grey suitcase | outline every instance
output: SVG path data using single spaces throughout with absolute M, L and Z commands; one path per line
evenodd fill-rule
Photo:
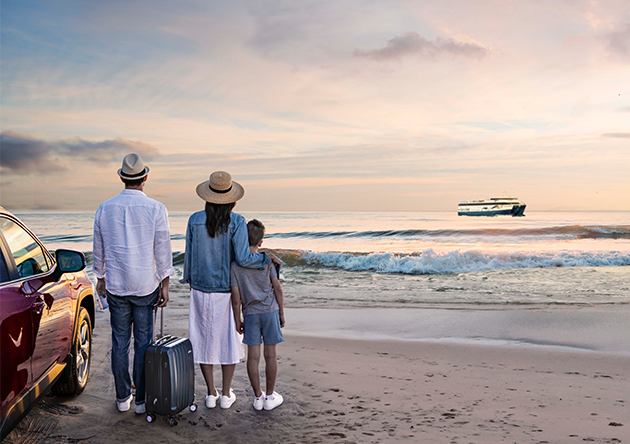
M 169 416 L 169 425 L 177 425 L 176 415 L 187 407 L 193 412 L 197 409 L 194 400 L 194 363 L 192 345 L 188 339 L 163 334 L 163 309 L 161 315 L 161 332 L 160 337 L 147 347 L 145 354 L 145 377 L 147 421 L 152 423 L 156 418 L 156 414 Z

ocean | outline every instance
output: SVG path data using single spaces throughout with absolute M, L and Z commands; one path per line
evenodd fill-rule
M 285 262 L 281 275 L 287 306 L 324 308 L 395 307 L 441 308 L 528 307 L 630 304 L 630 212 L 543 212 L 527 211 L 525 217 L 464 217 L 452 212 L 303 213 L 240 213 L 248 219 L 258 218 L 268 230 L 262 247 L 276 251 Z M 83 251 L 91 264 L 93 212 L 40 212 L 15 212 L 50 249 L 69 248 Z M 181 278 L 184 253 L 186 224 L 190 213 L 174 212 L 169 215 L 176 275 L 171 282 Z

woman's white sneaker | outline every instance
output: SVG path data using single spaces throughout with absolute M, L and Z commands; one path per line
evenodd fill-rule
M 212 409 L 210 408 L 215 408 L 218 400 L 219 400 L 220 396 L 218 394 L 215 396 L 211 395 L 207 395 L 205 399 L 205 404 L 207 408 Z
M 232 389 L 230 389 L 230 395 L 229 397 L 224 395 L 221 396 L 220 403 L 221 408 L 226 409 L 230 408 L 235 401 L 236 397 Z
M 272 395 L 266 396 L 265 395 L 264 405 L 264 409 L 267 410 L 271 410 L 277 407 L 283 403 L 283 398 L 281 395 L 274 391 Z

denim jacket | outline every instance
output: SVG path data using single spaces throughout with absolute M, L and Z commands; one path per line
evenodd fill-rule
M 200 211 L 189 217 L 186 234 L 186 244 L 184 264 L 184 276 L 182 282 L 189 283 L 193 289 L 208 293 L 230 293 L 230 265 L 233 260 L 242 267 L 249 268 L 262 268 L 271 260 L 265 253 L 252 254 L 249 249 L 247 226 L 244 217 L 235 213 L 231 213 L 229 227 L 227 232 L 215 234 L 213 239 L 207 233 L 205 211 Z

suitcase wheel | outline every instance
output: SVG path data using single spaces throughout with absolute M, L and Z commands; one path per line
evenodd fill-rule
M 190 405 L 189 408 L 191 412 L 195 412 L 197 409 L 197 405 L 193 403 L 193 404 Z
M 176 426 L 178 423 L 177 418 L 173 417 L 171 417 L 168 422 L 170 426 Z
M 156 417 L 157 416 L 153 413 L 149 413 L 146 418 L 147 422 L 149 422 L 150 423 L 155 421 Z

